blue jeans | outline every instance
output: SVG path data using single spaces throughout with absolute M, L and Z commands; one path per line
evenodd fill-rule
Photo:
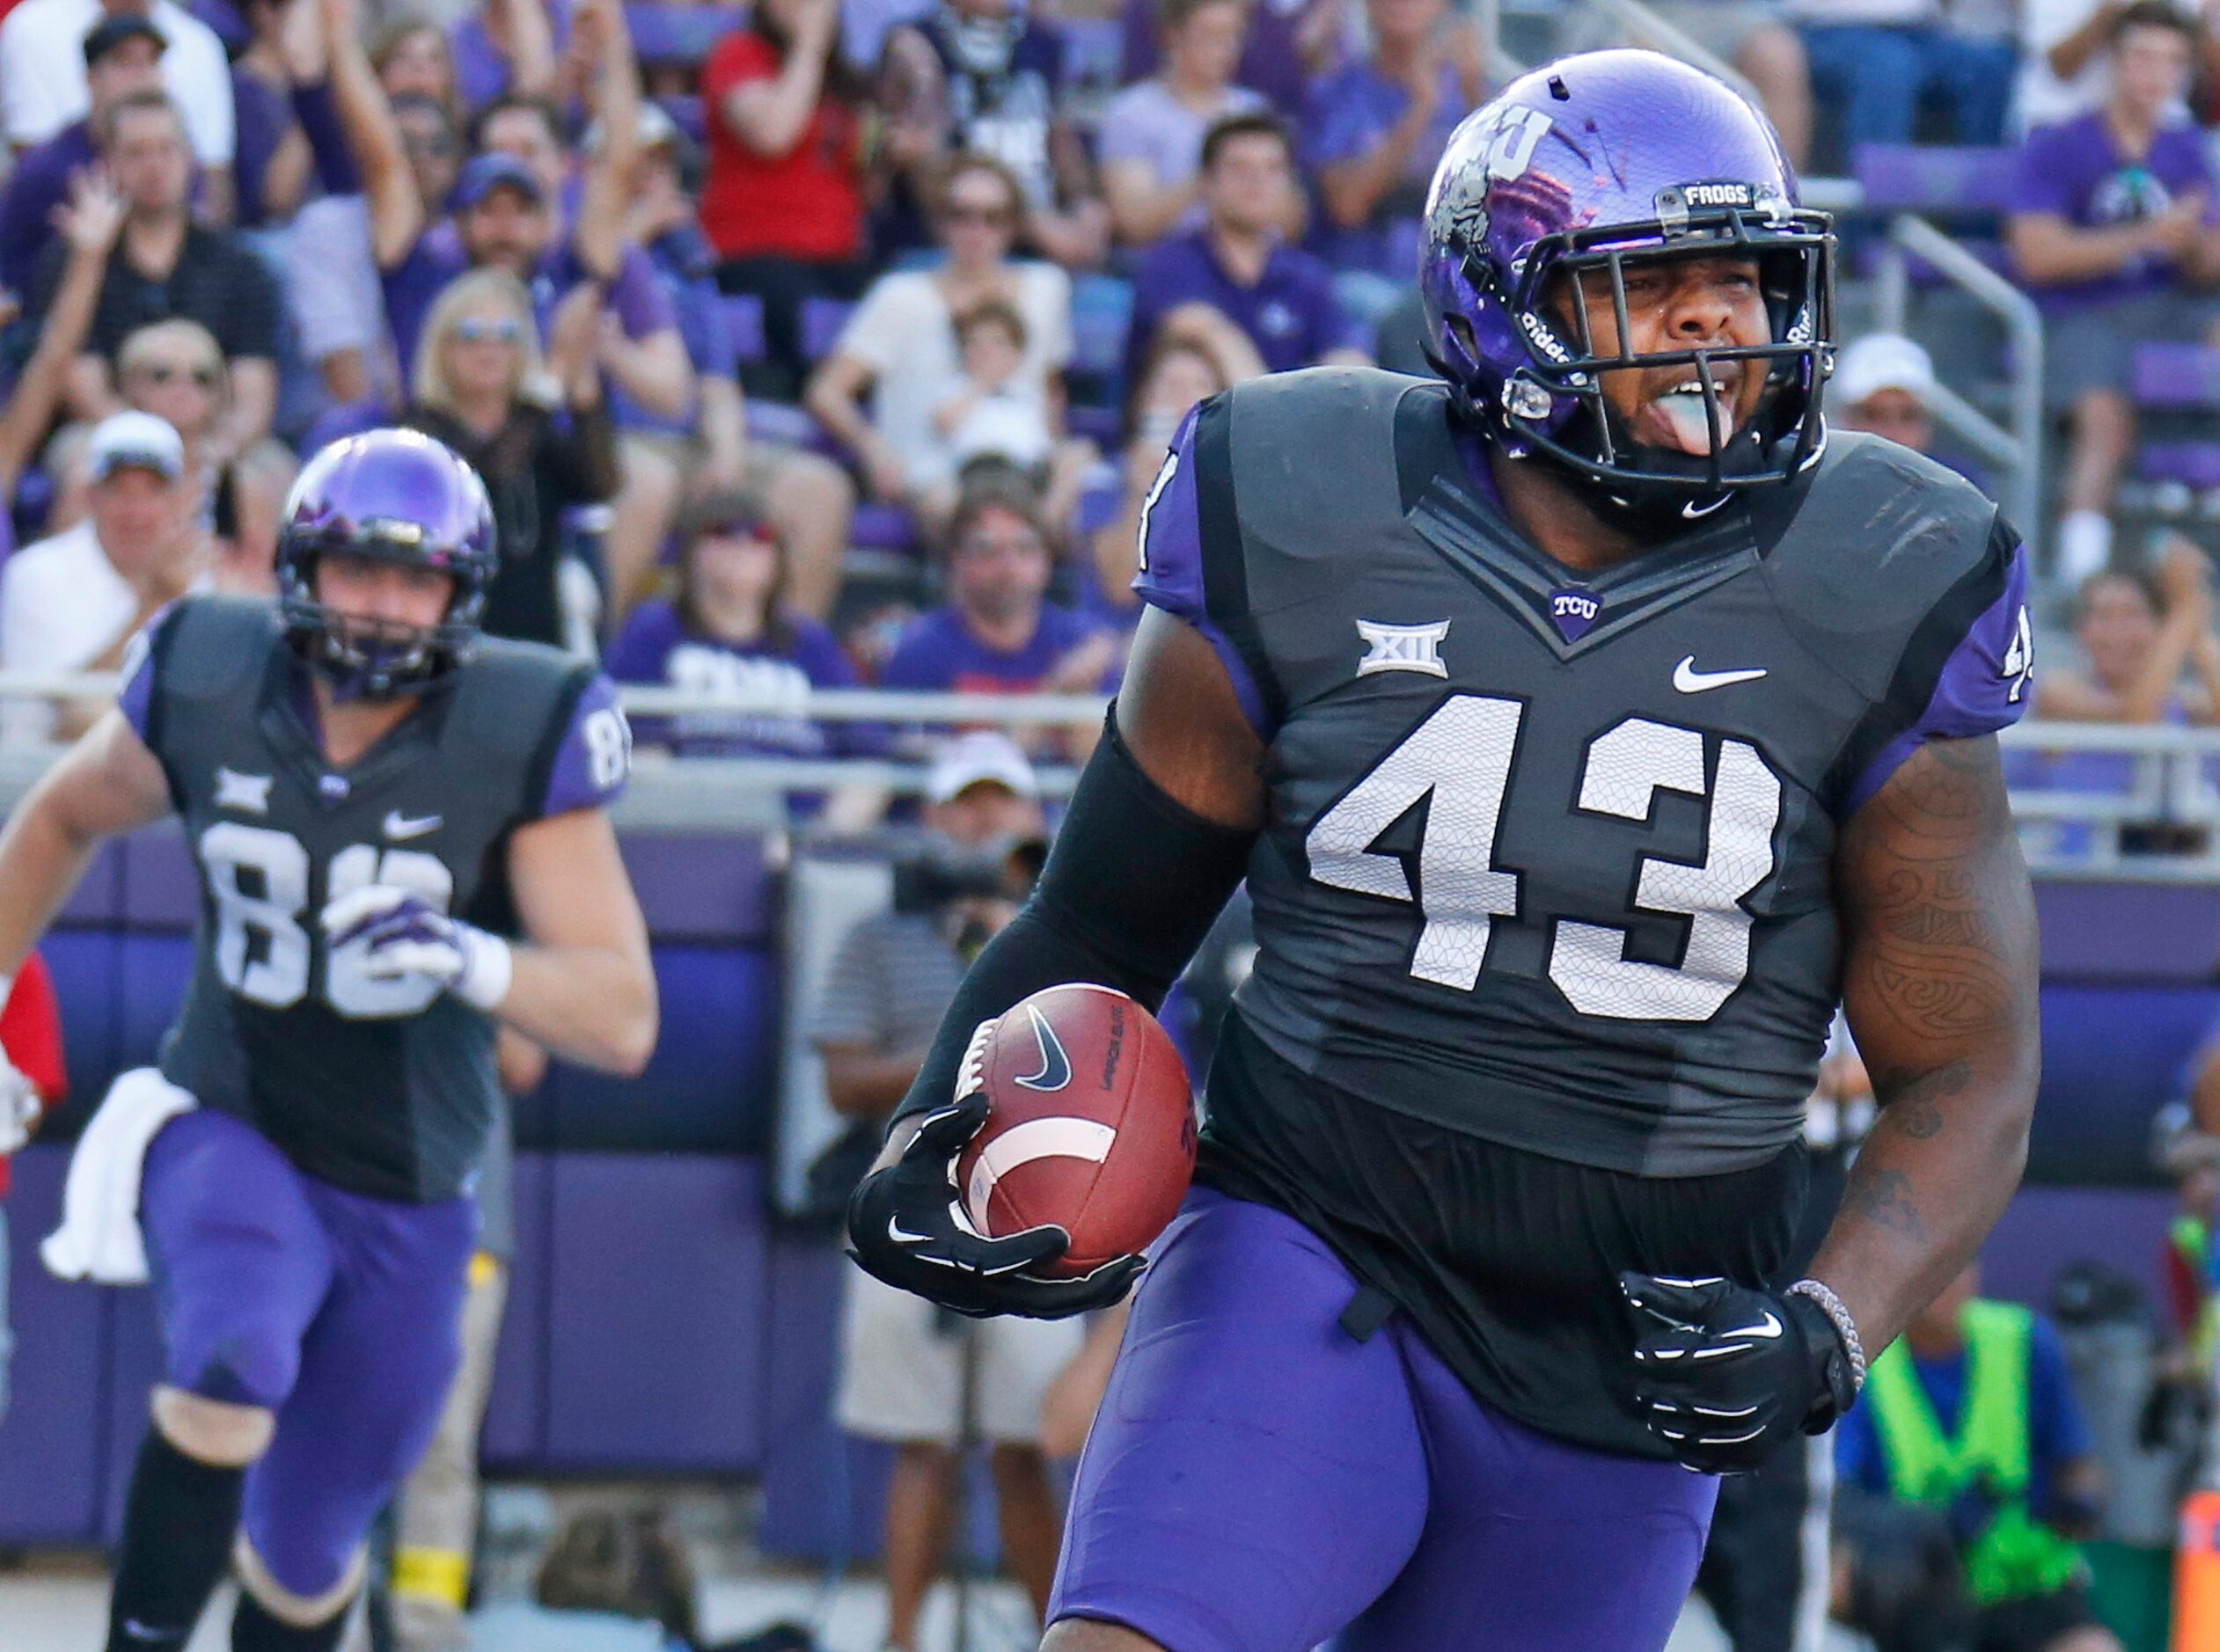
M 1842 109 L 1846 146 L 1853 152 L 1859 143 L 1905 143 L 1912 139 L 1918 101 L 1923 94 L 1939 93 L 1951 106 L 1958 143 L 1989 146 L 2002 142 L 2017 52 L 2009 40 L 1960 37 L 1938 28 L 1820 25 L 1802 27 L 1814 92 L 1821 101 Z

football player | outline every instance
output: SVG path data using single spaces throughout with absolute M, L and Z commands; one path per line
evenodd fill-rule
M 956 1084 L 971 1029 L 1043 985 L 1089 979 L 1156 1002 L 1238 879 L 1249 880 L 1258 952 L 1215 1056 L 1199 1184 L 1154 1255 L 1078 1480 L 1046 1647 L 1059 1652 L 1298 1652 L 1341 1634 L 1340 1648 L 1628 1652 L 1663 1646 L 1697 1565 L 1718 1483 L 1854 1403 L 1865 1363 L 1973 1253 L 2019 1180 L 2037 1076 L 2035 923 L 1992 740 L 2029 691 L 2025 556 L 1993 506 L 1956 477 L 1885 441 L 1825 430 L 1832 243 L 1762 117 L 1723 84 L 1659 55 L 1619 51 L 1570 57 L 1519 79 L 1458 128 L 1432 184 L 1422 279 L 1438 382 L 1333 369 L 1249 381 L 1189 418 L 1148 499 L 1139 586 L 1149 604 L 1124 687 L 1030 906 L 976 962 L 849 1220 L 863 1266 L 964 1312 L 1071 1312 L 1115 1299 L 1141 1265 L 1131 1257 L 1069 1283 L 1027 1272 L 1066 1243 L 1053 1226 L 987 1240 L 959 1220 L 949 1166 L 986 1107 Z M 1805 1188 L 1801 1121 L 1838 992 L 1885 1107 L 1809 1276 L 1771 1291 Z
M 191 987 L 154 1069 L 120 1077 L 72 1165 L 157 1124 L 136 1169 L 139 1216 L 166 1353 L 126 1504 L 108 1652 L 181 1648 L 227 1565 L 244 1585 L 231 1637 L 236 1652 L 332 1648 L 363 1575 L 365 1531 L 430 1439 L 459 1356 L 458 1325 L 476 1232 L 470 1188 L 500 1099 L 494 1052 L 498 1022 L 577 1062 L 635 1073 L 651 1053 L 658 1013 L 644 927 L 604 807 L 626 781 L 629 736 L 608 681 L 556 650 L 480 639 L 476 626 L 498 559 L 490 507 L 477 475 L 449 449 L 417 433 L 382 429 L 327 447 L 303 471 L 286 509 L 277 555 L 280 603 L 188 597 L 152 623 L 119 702 L 33 789 L 0 837 L 0 976 L 15 969 L 106 837 L 178 814 L 198 872 L 202 903 Z M 466 919 L 514 912 L 516 941 Z

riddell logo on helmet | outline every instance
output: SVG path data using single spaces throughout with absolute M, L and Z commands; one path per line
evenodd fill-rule
M 1561 365 L 1569 363 L 1572 359 L 1553 329 L 1531 311 L 1522 309 L 1517 311 L 1518 320 L 1532 347 L 1547 360 Z

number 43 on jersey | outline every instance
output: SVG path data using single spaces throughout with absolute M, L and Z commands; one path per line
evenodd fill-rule
M 1723 740 L 1715 781 L 1707 779 L 1703 734 L 1690 728 L 1630 716 L 1589 742 L 1577 802 L 1580 811 L 1646 822 L 1660 788 L 1709 800 L 1703 863 L 1696 866 L 1645 856 L 1638 863 L 1633 905 L 1640 911 L 1689 919 L 1686 954 L 1677 968 L 1628 958 L 1629 931 L 1615 925 L 1559 920 L 1550 943 L 1548 976 L 1577 1011 L 1609 1020 L 1709 1020 L 1740 985 L 1749 966 L 1751 916 L 1739 904 L 1773 872 L 1773 835 L 1781 813 L 1782 783 L 1752 744 Z M 1453 694 L 1315 822 L 1305 839 L 1312 879 L 1337 888 L 1418 906 L 1421 925 L 1410 968 L 1413 976 L 1452 989 L 1472 990 L 1486 960 L 1492 919 L 1519 912 L 1519 874 L 1493 862 L 1525 705 L 1515 699 Z M 1429 800 L 1414 891 L 1404 858 L 1371 847 L 1389 826 L 1423 800 Z

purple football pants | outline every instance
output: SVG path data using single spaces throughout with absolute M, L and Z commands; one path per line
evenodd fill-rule
M 1198 1188 L 1162 1243 L 1139 1292 L 1122 1352 L 1081 1460 L 1050 1617 L 1120 1623 L 1174 1652 L 1306 1652 L 1327 1642 L 1349 1652 L 1650 1652 L 1665 1645 L 1699 1565 L 1718 1482 L 1671 1464 L 1601 1454 L 1535 1433 L 1477 1401 L 1399 1315 L 1361 1343 L 1339 1326 L 1359 1284 L 1317 1236 L 1282 1212 Z
M 247 1473 L 243 1521 L 248 1541 L 280 1585 L 302 1597 L 319 1597 L 338 1584 L 377 1516 L 430 1443 L 460 1356 L 459 1327 L 477 1217 L 467 1197 L 418 1206 L 351 1194 L 303 1173 L 246 1122 L 203 1107 L 170 1122 L 149 1147 L 140 1208 L 165 1347 L 165 1382 L 208 1399 L 270 1408 L 278 1417 L 272 1445 Z

